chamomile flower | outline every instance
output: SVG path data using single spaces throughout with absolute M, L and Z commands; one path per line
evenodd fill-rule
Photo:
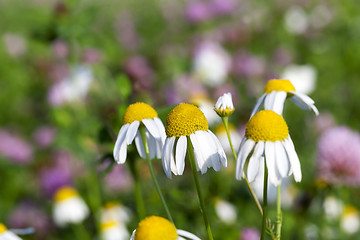
M 21 238 L 16 235 L 16 234 L 9 230 L 7 228 L 4 224 L 0 223 L 0 240 L 21 240 Z
M 184 239 L 201 240 L 193 234 L 186 231 L 177 229 L 171 222 L 164 218 L 156 216 L 150 216 L 141 221 L 138 226 L 133 232 L 130 240 L 186 240 Z
M 130 235 L 124 223 L 116 221 L 109 221 L 107 222 L 102 222 L 100 227 L 101 235 L 103 240 L 128 240 Z
M 83 221 L 89 214 L 89 210 L 87 206 L 83 200 L 75 189 L 69 186 L 64 186 L 57 190 L 54 197 L 54 202 L 55 200 L 53 211 L 53 217 L 55 224 L 61 227 L 71 223 L 79 223 Z
M 167 177 L 171 178 L 171 171 L 176 175 L 182 175 L 185 167 L 185 155 L 188 150 L 188 143 L 192 145 L 195 157 L 196 167 L 202 174 L 206 173 L 208 168 L 212 167 L 215 171 L 219 171 L 222 164 L 225 168 L 227 165 L 227 159 L 223 149 L 219 141 L 213 133 L 208 128 L 208 123 L 203 113 L 195 105 L 183 103 L 175 107 L 169 114 L 166 121 L 166 131 L 167 137 L 163 148 L 162 159 L 163 167 Z
M 227 117 L 235 111 L 232 100 L 232 96 L 231 93 L 225 93 L 223 96 L 219 97 L 219 98 L 216 103 L 214 109 L 217 114 L 221 117 Z
M 288 127 L 282 116 L 270 110 L 263 110 L 254 115 L 249 121 L 246 127 L 245 137 L 243 139 L 237 156 L 236 177 L 239 181 L 244 175 L 244 169 L 246 161 L 252 150 L 254 152 L 248 161 L 247 170 L 247 175 L 249 182 L 253 181 L 259 173 L 261 159 L 264 155 L 266 161 L 266 165 L 269 173 L 269 179 L 271 183 L 277 186 L 281 183 L 281 179 L 294 174 L 295 181 L 300 182 L 302 177 L 300 162 L 289 134 Z
M 314 102 L 311 98 L 304 94 L 296 92 L 295 88 L 292 83 L 288 80 L 276 79 L 272 79 L 274 80 L 269 80 L 265 87 L 264 94 L 260 97 L 255 106 L 251 114 L 251 117 L 257 113 L 260 109 L 260 108 L 264 103 L 264 110 L 271 110 L 275 112 L 280 115 L 282 115 L 285 100 L 288 97 L 297 105 L 304 110 L 313 110 L 316 115 L 319 114 L 318 110 L 314 104 Z
M 123 119 L 123 125 L 120 130 L 118 135 L 114 149 L 113 154 L 115 160 L 118 164 L 122 164 L 125 162 L 127 155 L 127 146 L 131 144 L 135 139 L 135 144 L 139 153 L 140 157 L 145 159 L 146 155 L 143 142 L 139 130 L 140 125 L 143 124 L 145 127 L 145 131 L 147 142 L 149 147 L 149 151 L 150 159 L 161 158 L 161 150 L 166 137 L 165 133 L 165 129 L 162 122 L 158 117 L 157 113 L 152 107 L 145 103 L 139 102 L 130 105 L 125 112 Z

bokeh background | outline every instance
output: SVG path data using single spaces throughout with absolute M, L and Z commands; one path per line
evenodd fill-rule
M 210 128 L 224 140 L 220 119 L 213 111 L 213 105 L 222 93 L 231 92 L 236 110 L 230 118 L 233 138 L 237 149 L 252 109 L 268 80 L 274 78 L 286 78 L 292 81 L 297 90 L 312 97 L 321 114 L 317 117 L 311 112 L 303 111 L 290 101 L 286 103 L 284 115 L 302 165 L 303 181 L 295 184 L 292 178 L 283 182 L 283 239 L 360 239 L 359 229 L 360 139 L 359 133 L 360 59 L 360 6 L 356 0 L 272 0 L 186 0 L 178 1 L 156 0 L 139 1 L 123 0 L 81 0 L 77 1 L 31 0 L 0 0 L 0 220 L 9 228 L 34 227 L 35 234 L 21 236 L 25 239 L 74 239 L 74 230 L 71 226 L 59 227 L 52 221 L 53 194 L 59 187 L 69 185 L 75 187 L 90 209 L 90 214 L 82 224 L 92 239 L 100 239 L 102 229 L 97 217 L 107 202 L 117 202 L 129 212 L 130 220 L 123 224 L 129 233 L 138 225 L 134 197 L 134 184 L 128 165 L 115 165 L 112 156 L 112 150 L 122 122 L 122 116 L 128 105 L 138 101 L 146 102 L 156 109 L 164 123 L 170 110 L 181 101 L 195 103 L 205 112 Z M 216 239 L 256 239 L 261 225 L 261 218 L 244 182 L 235 180 L 234 157 L 228 152 L 229 167 L 217 173 L 212 170 L 200 177 L 206 198 L 211 225 Z M 153 160 L 155 171 L 178 227 L 192 232 L 205 240 L 206 236 L 190 169 L 187 165 L 184 175 L 168 180 L 162 169 L 161 160 Z M 135 148 L 129 147 L 128 161 L 136 161 L 141 170 L 144 199 L 148 215 L 166 216 L 153 186 L 145 161 L 140 160 Z M 270 204 L 269 216 L 275 222 L 275 201 Z

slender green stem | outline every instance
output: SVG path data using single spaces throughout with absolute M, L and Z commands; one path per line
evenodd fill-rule
M 233 147 L 229 130 L 228 123 L 228 117 L 222 117 L 223 124 L 224 124 L 228 139 L 233 155 L 235 159 L 237 159 L 237 155 Z M 261 215 L 263 215 L 263 210 L 260 203 L 255 194 L 248 180 L 246 174 L 244 178 L 248 188 L 258 208 Z
M 167 214 L 169 220 L 173 223 L 174 223 L 170 212 L 166 202 L 164 198 L 157 180 L 154 172 L 150 158 L 148 145 L 145 132 L 145 128 L 144 126 L 140 126 L 139 130 L 141 135 L 142 141 L 143 142 L 146 156 L 146 158 L 151 176 L 155 187 L 158 194 L 164 207 Z
M 277 188 L 277 224 L 276 239 L 279 240 L 280 240 L 281 236 L 282 219 L 281 202 L 281 186 L 280 184 Z
M 266 165 L 266 159 L 264 159 L 264 179 L 263 196 L 263 216 L 262 225 L 261 236 L 261 240 L 264 240 L 265 236 L 266 221 L 267 215 L 267 196 L 268 178 L 268 171 Z
M 201 189 L 198 177 L 198 175 L 195 162 L 193 149 L 190 138 L 188 136 L 187 139 L 187 151 L 191 166 L 197 191 L 199 199 L 201 210 L 203 217 L 205 225 L 206 230 L 209 238 L 209 240 L 213 240 L 213 237 L 208 219 L 206 212 L 205 203 L 204 205 L 204 200 Z
M 135 186 L 135 199 L 138 217 L 140 220 L 144 219 L 146 215 L 145 208 L 142 195 L 140 180 L 138 173 L 138 170 L 136 165 L 136 161 L 135 160 L 133 161 L 129 161 L 130 171 L 133 177 Z

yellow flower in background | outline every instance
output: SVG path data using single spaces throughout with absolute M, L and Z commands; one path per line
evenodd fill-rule
M 270 182 L 276 186 L 277 186 L 281 183 L 281 179 L 294 174 L 295 181 L 299 182 L 302 178 L 300 162 L 289 134 L 288 127 L 281 115 L 269 110 L 263 110 L 254 115 L 249 121 L 246 127 L 245 137 L 243 139 L 237 156 L 236 177 L 239 181 L 244 175 L 244 168 L 248 157 L 253 150 L 253 153 L 248 161 L 247 170 L 247 175 L 249 182 L 253 182 L 259 173 L 261 158 L 265 155 L 267 170 L 268 168 Z
M 219 171 L 221 169 L 221 165 L 226 168 L 227 164 L 227 159 L 223 149 L 219 141 L 213 133 L 208 128 L 208 123 L 203 113 L 195 105 L 182 103 L 173 109 L 168 115 L 166 123 L 166 131 L 167 137 L 163 148 L 162 157 L 163 168 L 167 176 L 171 179 L 171 171 L 176 175 L 182 175 L 185 167 L 185 155 L 188 150 L 188 141 L 192 145 L 195 157 L 197 170 L 204 174 L 206 173 L 208 168 L 212 167 L 215 171 Z
M 126 161 L 127 153 L 127 146 L 131 144 L 135 139 L 135 144 L 138 152 L 141 158 L 145 159 L 146 157 L 144 146 L 139 130 L 140 124 L 144 124 L 145 128 L 146 139 L 148 144 L 149 150 L 150 159 L 161 158 L 161 153 L 164 141 L 166 137 L 165 133 L 165 129 L 163 124 L 159 118 L 157 112 L 149 105 L 145 103 L 139 102 L 130 105 L 125 112 L 123 118 L 123 125 L 120 130 L 115 144 L 113 154 L 114 158 L 117 163 L 122 164 Z
M 311 98 L 306 95 L 302 93 L 296 92 L 295 88 L 292 83 L 288 80 L 278 79 L 272 79 L 274 80 L 269 80 L 265 87 L 264 94 L 260 97 L 255 106 L 251 114 L 251 117 L 257 113 L 260 109 L 263 104 L 265 110 L 271 110 L 275 112 L 280 115 L 282 115 L 285 100 L 288 97 L 297 105 L 304 110 L 313 110 L 316 115 L 319 115 L 318 109 L 315 107 L 314 102 Z
M 193 234 L 183 230 L 178 230 L 171 222 L 164 218 L 156 216 L 150 216 L 141 221 L 138 226 L 133 232 L 130 240 L 186 240 L 184 239 L 201 240 Z

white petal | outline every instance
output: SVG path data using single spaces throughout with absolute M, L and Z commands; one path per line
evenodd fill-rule
M 190 134 L 190 139 L 193 146 L 195 160 L 197 168 L 197 170 L 201 170 L 202 169 L 205 162 L 205 159 L 202 153 L 200 145 L 196 134 L 194 133 L 192 134 Z
M 184 170 L 185 164 L 185 158 L 187 147 L 187 137 L 185 136 L 181 136 L 178 140 L 176 146 L 176 161 L 177 173 L 180 175 L 182 175 Z
M 265 158 L 266 164 L 268 171 L 269 178 L 272 184 L 273 184 L 277 187 L 280 183 L 280 177 L 279 179 L 276 172 L 275 159 L 275 146 L 273 142 L 268 141 L 266 142 L 265 143 Z
M 314 102 L 311 98 L 304 94 L 296 92 L 292 92 L 292 91 L 290 92 L 294 95 L 293 96 L 291 99 L 292 101 L 302 109 L 305 110 L 313 110 L 316 115 L 320 114 L 319 113 L 318 109 L 315 107 Z
M 171 173 L 170 164 L 170 160 L 167 153 L 169 151 L 168 148 L 168 147 L 170 140 L 168 137 L 165 141 L 162 151 L 162 163 L 164 171 L 167 176 L 167 177 L 171 179 Z
M 248 168 L 247 170 L 247 174 L 249 182 L 250 182 L 254 181 L 257 175 L 258 175 L 259 169 L 260 160 L 264 152 L 264 143 L 263 141 L 259 141 L 255 146 L 253 155 L 252 156 L 249 160 Z
M 133 121 L 130 125 L 127 132 L 126 137 L 126 141 L 128 145 L 130 145 L 134 139 L 139 127 L 140 123 L 139 121 Z
M 197 131 L 193 134 L 195 134 L 198 140 L 199 144 L 199 149 L 202 153 L 202 155 L 204 158 L 204 163 L 201 169 L 201 173 L 203 174 L 207 172 L 207 168 L 213 167 L 218 172 L 221 168 L 220 164 L 220 160 L 217 154 L 217 150 L 215 144 L 209 136 L 207 132 L 203 131 L 199 130 L 201 131 Z
M 132 234 L 130 240 L 135 240 L 135 237 L 136 229 L 135 229 Z
M 141 136 L 140 132 L 138 130 L 135 137 L 135 143 L 137 150 L 139 154 L 142 159 L 146 159 L 146 155 L 145 150 Z
M 255 144 L 254 140 L 248 139 L 247 140 L 244 136 L 245 141 L 243 145 L 240 147 L 239 152 L 237 157 L 236 174 L 236 179 L 240 180 L 243 174 L 243 170 L 246 160 L 248 156 L 252 150 Z
M 122 126 L 120 130 L 114 147 L 113 154 L 114 158 L 117 163 L 124 163 L 126 159 L 126 143 L 125 139 L 129 124 L 126 124 Z M 124 147 L 121 146 L 125 145 L 125 158 L 124 157 L 123 149 Z M 121 151 L 121 155 L 120 153 Z
M 275 99 L 276 96 L 278 92 L 276 91 L 271 91 L 273 92 L 269 93 L 265 99 L 264 104 L 264 109 L 267 110 L 273 110 L 273 106 Z
M 159 119 L 161 118 L 155 117 L 154 120 L 156 124 L 161 137 L 161 138 L 163 145 L 166 138 L 166 135 L 165 128 L 161 120 Z
M 280 91 L 275 95 L 273 105 L 271 110 L 275 112 L 280 115 L 282 115 L 284 106 L 284 103 L 286 99 L 287 95 L 287 93 L 283 91 Z
M 201 239 L 197 237 L 197 236 L 189 232 L 183 230 L 177 229 L 177 233 L 180 237 L 181 236 L 194 240 L 201 240 Z
M 147 129 L 146 130 L 146 137 L 148 145 L 150 159 L 154 159 L 157 151 L 157 140 L 149 133 Z
M 312 99 L 308 96 L 305 94 L 299 92 L 293 91 L 289 91 L 289 93 L 293 94 L 293 95 L 297 97 L 295 98 L 301 99 L 301 101 L 305 103 L 307 105 L 313 105 L 315 103 L 313 99 Z
M 291 167 L 287 154 L 281 142 L 280 141 L 276 141 L 275 144 L 275 155 L 276 155 L 275 159 L 277 168 L 279 173 L 282 178 L 286 177 L 290 171 Z
M 217 147 L 217 151 L 220 157 L 221 164 L 222 164 L 225 169 L 227 166 L 227 158 L 223 148 L 220 142 L 216 136 L 209 130 L 207 132 L 210 134 Z
M 296 182 L 300 182 L 302 178 L 301 168 L 299 159 L 294 147 L 293 143 L 289 135 L 283 142 L 285 148 L 289 158 L 291 165 L 292 171 L 293 169 L 294 178 Z
M 259 111 L 260 107 L 263 103 L 265 98 L 267 95 L 267 93 L 264 93 L 258 100 L 255 105 L 252 111 L 250 118 L 254 115 Z
M 161 137 L 160 133 L 159 132 L 158 128 L 154 120 L 152 119 L 143 119 L 142 121 L 146 128 L 155 139 L 160 139 Z

